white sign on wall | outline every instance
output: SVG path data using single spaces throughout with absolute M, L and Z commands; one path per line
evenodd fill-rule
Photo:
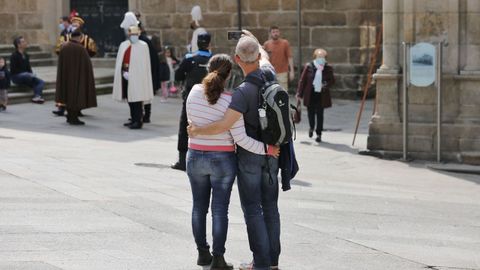
M 419 43 L 411 48 L 410 53 L 410 84 L 420 87 L 425 87 L 430 85 L 435 82 L 436 76 L 436 48 L 434 45 L 427 43 Z

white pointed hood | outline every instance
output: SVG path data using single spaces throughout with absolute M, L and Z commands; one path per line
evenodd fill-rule
M 139 23 L 134 13 L 129 11 L 130 12 L 125 13 L 124 18 L 124 19 L 121 24 L 120 27 L 126 30 L 131 26 L 138 26 L 138 22 Z

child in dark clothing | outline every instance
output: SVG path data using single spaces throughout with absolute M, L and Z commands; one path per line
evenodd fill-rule
M 0 58 L 0 112 L 6 110 L 7 103 L 8 101 L 8 89 L 10 86 L 10 74 L 6 65 L 5 59 L 1 57 Z

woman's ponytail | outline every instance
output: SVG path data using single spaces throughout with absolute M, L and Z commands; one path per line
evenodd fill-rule
M 208 67 L 209 72 L 202 82 L 204 86 L 205 92 L 208 102 L 212 105 L 216 104 L 218 100 L 223 92 L 225 87 L 225 83 L 229 76 L 233 65 L 231 58 L 225 54 L 216 54 L 209 60 Z

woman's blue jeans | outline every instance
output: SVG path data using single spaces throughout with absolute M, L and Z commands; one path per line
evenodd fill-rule
M 212 218 L 213 254 L 219 256 L 224 254 L 228 228 L 228 210 L 232 188 L 236 174 L 237 166 L 236 156 L 234 152 L 215 152 L 201 151 L 189 149 L 187 155 L 187 172 L 191 186 L 193 198 L 192 221 L 192 228 L 197 248 L 202 249 L 209 249 L 209 245 L 206 238 L 206 218 L 210 202 L 210 195 L 212 194 L 211 204 Z

